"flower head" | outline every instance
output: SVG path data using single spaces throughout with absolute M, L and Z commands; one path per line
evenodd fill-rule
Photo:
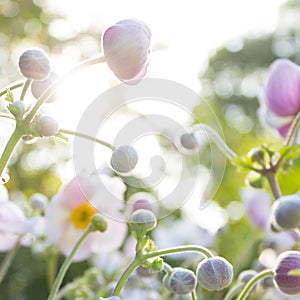
M 151 36 L 150 30 L 144 22 L 134 19 L 126 19 L 128 20 L 123 20 L 108 28 L 104 33 L 102 38 L 104 55 L 107 63 L 110 68 L 119 79 L 124 82 L 130 84 L 136 84 L 145 76 L 148 64 L 148 59 Z
M 269 72 L 265 89 L 266 105 L 266 111 L 267 123 L 278 130 L 281 135 L 285 137 L 292 122 L 293 118 L 300 110 L 300 67 L 287 59 L 277 59 L 271 66 Z
M 90 178 L 86 176 L 80 175 L 70 181 L 51 201 L 46 210 L 46 234 L 49 240 L 58 246 L 65 255 L 68 255 L 78 239 L 91 222 L 94 215 L 98 212 L 100 207 L 111 206 L 112 202 L 108 197 L 108 194 L 94 178 Z M 127 231 L 127 227 L 125 223 L 111 218 L 106 218 L 107 224 L 107 229 L 104 233 L 94 232 L 87 237 L 78 250 L 75 256 L 74 260 L 83 260 L 88 258 L 91 253 L 106 253 L 117 249 L 122 243 Z M 121 202 L 125 189 L 124 184 L 120 181 L 102 174 L 101 177 L 110 184 L 110 190 L 119 195 Z M 115 205 L 114 210 L 114 219 L 120 213 Z

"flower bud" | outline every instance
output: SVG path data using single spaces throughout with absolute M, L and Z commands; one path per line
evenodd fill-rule
M 195 148 L 196 148 L 197 144 L 197 143 L 193 135 L 188 133 L 185 133 L 181 135 L 180 139 L 181 145 L 185 148 L 189 150 L 191 150 Z
M 18 100 L 11 103 L 10 103 L 8 108 L 9 110 L 14 116 L 16 120 L 21 120 L 24 114 L 26 109 L 23 101 L 19 100 Z
M 292 275 L 288 275 L 289 272 L 296 269 L 300 269 L 300 252 L 296 251 L 288 251 L 281 254 L 277 259 L 276 265 L 274 269 L 274 281 L 279 290 L 288 295 L 292 295 L 300 293 L 300 276 Z
M 135 211 L 139 209 L 143 209 L 150 210 L 152 211 L 150 202 L 146 199 L 140 199 L 136 201 L 133 204 L 133 211 Z
M 30 49 L 26 51 L 20 56 L 19 61 L 19 67 L 22 74 L 29 79 L 36 80 L 42 80 L 46 78 L 49 74 L 50 70 L 50 61 L 47 55 L 43 50 L 39 49 L 35 48 L 37 49 Z
M 229 286 L 232 281 L 233 277 L 233 267 L 228 261 L 221 257 L 214 257 L 212 258 L 207 258 L 201 261 L 198 266 L 196 272 L 199 284 L 204 288 L 208 290 L 221 290 Z
M 144 209 L 138 209 L 132 213 L 130 220 L 132 226 L 137 227 L 143 227 L 146 231 L 150 231 L 156 227 L 157 223 L 155 215 L 151 211 Z
M 272 212 L 272 220 L 275 226 L 278 225 L 280 228 L 290 230 L 288 229 L 293 229 L 299 226 L 300 224 L 300 196 L 299 194 L 295 194 L 293 195 L 289 195 L 280 197 L 273 205 Z
M 262 148 L 258 148 L 258 147 L 250 150 L 247 155 L 250 159 L 255 167 L 260 169 L 263 167 L 267 166 L 269 163 L 269 156 L 266 150 Z
M 253 171 L 249 173 L 248 174 L 246 177 L 245 182 L 248 186 L 255 188 L 263 188 L 264 186 L 264 178 L 258 173 Z
M 49 75 L 46 79 L 42 80 L 34 80 L 31 85 L 31 91 L 33 96 L 37 99 L 55 82 L 58 77 L 58 76 L 56 73 L 52 72 L 51 71 Z M 54 92 L 46 101 L 47 103 L 52 102 L 56 100 L 55 94 Z
M 46 207 L 48 203 L 49 202 L 47 197 L 45 195 L 38 193 L 34 193 L 30 198 L 31 205 L 36 208 L 42 211 L 45 210 Z
M 107 228 L 107 222 L 102 215 L 98 214 L 96 214 L 92 216 L 91 221 L 92 226 L 95 232 L 96 231 L 105 232 Z
M 190 293 L 195 289 L 197 282 L 196 277 L 193 272 L 187 269 L 181 268 L 174 268 L 172 273 L 171 274 L 169 279 L 170 289 L 172 291 L 176 294 L 179 295 L 184 295 Z
M 144 22 L 134 19 L 126 19 L 128 20 L 123 20 L 108 28 L 103 34 L 102 41 L 105 60 L 112 71 L 120 80 L 128 84 L 136 84 L 145 76 L 147 69 L 151 34 L 150 30 Z
M 246 284 L 249 281 L 254 277 L 257 275 L 257 271 L 253 270 L 249 269 L 251 270 L 245 270 L 240 273 L 237 280 L 238 280 L 238 282 Z
M 115 171 L 122 173 L 126 173 L 132 170 L 136 165 L 138 161 L 138 156 L 134 148 L 130 146 L 126 145 L 124 145 L 114 150 L 112 154 L 111 161 L 111 165 Z
M 58 125 L 57 121 L 53 118 L 49 116 L 45 115 L 44 115 L 40 117 L 37 122 L 37 130 L 39 134 L 39 135 L 48 137 L 56 135 L 58 131 Z

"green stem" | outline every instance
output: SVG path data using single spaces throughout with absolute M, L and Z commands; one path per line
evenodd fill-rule
M 72 250 L 68 257 L 65 260 L 59 271 L 51 291 L 47 299 L 48 300 L 54 300 L 57 293 L 66 273 L 68 269 L 72 262 L 72 260 L 76 252 L 84 240 L 89 234 L 89 233 L 93 231 L 93 227 L 90 225 L 84 232 L 75 245 Z
M 298 128 L 300 120 L 300 112 L 298 112 L 294 119 L 290 128 L 288 132 L 287 139 L 286 137 L 285 145 L 290 146 L 291 146 L 293 139 L 294 136 Z
M 57 257 L 54 252 L 52 247 L 51 252 L 51 253 L 48 259 L 47 264 L 47 282 L 49 291 L 50 291 L 55 281 L 55 279 L 57 268 Z
M 104 56 L 99 56 L 101 57 L 97 57 L 90 59 L 86 60 L 80 63 L 72 69 L 55 81 L 40 97 L 32 109 L 26 117 L 26 119 L 29 123 L 31 121 L 38 110 L 41 106 L 53 93 L 62 83 L 66 78 L 82 69 L 95 64 L 101 63 L 105 61 Z
M 12 117 L 8 115 L 1 115 L 0 113 L 0 118 L 4 118 L 9 119 L 15 121 L 15 118 Z
M 280 187 L 276 178 L 276 174 L 273 172 L 269 172 L 265 174 L 265 178 L 266 177 L 268 181 L 272 192 L 275 199 L 276 200 L 281 196 L 281 192 Z
M 114 146 L 109 143 L 108 143 L 104 141 L 90 136 L 85 134 L 72 131 L 64 129 L 60 129 L 60 133 L 65 134 L 76 136 L 87 139 L 88 140 L 95 142 L 109 148 L 109 149 L 114 150 L 115 148 Z
M 135 257 L 134 259 L 128 266 L 123 273 L 116 286 L 112 295 L 115 296 L 119 296 L 121 291 L 127 280 L 133 271 L 141 264 L 146 260 L 152 258 L 156 257 L 169 255 L 177 253 L 188 252 L 200 253 L 206 257 L 213 257 L 213 255 L 209 250 L 205 248 L 200 246 L 189 245 L 187 246 L 182 246 L 164 249 L 155 251 L 141 255 Z
M 27 91 L 29 87 L 32 82 L 32 80 L 30 79 L 28 79 L 26 80 L 24 85 L 20 96 L 20 100 L 21 100 L 23 101 L 27 92 Z
M 7 253 L 2 262 L 0 268 L 0 284 L 1 284 L 6 275 L 8 270 L 11 265 L 14 258 L 19 248 L 19 242 L 14 248 Z
M 21 83 L 15 83 L 10 86 L 7 87 L 1 90 L 0 91 L 0 97 L 6 94 L 8 89 L 11 90 L 13 90 L 23 86 L 24 84 L 24 82 L 19 82 Z
M 219 149 L 220 151 L 224 152 L 225 156 L 230 160 L 232 160 L 238 157 L 236 153 L 230 148 L 220 136 L 213 128 L 208 125 L 204 124 L 198 124 L 194 126 L 191 131 L 194 132 L 200 130 L 207 134 L 208 137 L 212 139 L 212 140 L 216 145 Z
M 193 300 L 197 300 L 196 293 L 194 289 L 191 293 L 191 299 Z
M 222 300 L 230 300 L 239 292 L 240 292 L 243 286 L 243 284 L 242 283 L 238 283 L 230 289 L 225 296 L 226 297 Z
M 0 177 L 13 151 L 19 140 L 23 134 L 18 128 L 19 127 L 16 127 L 9 140 L 7 143 L 0 159 Z
M 269 277 L 274 275 L 274 271 L 272 270 L 265 270 L 259 273 L 248 282 L 243 289 L 240 295 L 238 296 L 237 300 L 243 300 L 247 299 L 247 297 L 250 292 L 257 282 L 263 279 L 264 278 Z

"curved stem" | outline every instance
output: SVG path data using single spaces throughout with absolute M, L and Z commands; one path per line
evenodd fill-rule
M 112 296 L 119 296 L 123 287 L 131 274 L 139 265 L 141 263 L 139 258 L 137 257 L 134 258 L 134 259 L 127 267 L 118 281 L 116 286 L 113 292 Z
M 274 271 L 272 270 L 265 270 L 259 273 L 248 282 L 245 286 L 241 293 L 238 297 L 237 300 L 245 300 L 250 292 L 257 282 L 263 279 L 264 278 L 269 277 L 274 275 Z
M 101 57 L 98 57 L 86 60 L 80 63 L 72 69 L 62 76 L 55 81 L 40 97 L 32 109 L 26 117 L 26 121 L 30 122 L 40 107 L 53 93 L 62 83 L 66 78 L 82 69 L 95 64 L 101 63 L 105 61 L 104 56 L 99 56 Z
M 29 87 L 32 82 L 32 80 L 30 79 L 28 79 L 26 80 L 24 85 L 20 96 L 20 100 L 21 100 L 23 101 L 27 92 L 27 91 Z
M 1 264 L 0 271 L 0 284 L 1 284 L 6 275 L 8 270 L 11 265 L 14 258 L 19 248 L 19 242 L 14 248 L 7 253 L 3 260 Z
M 15 121 L 15 118 L 12 117 L 8 115 L 1 115 L 0 113 L 0 118 L 4 118 L 9 119 Z
M 155 251 L 141 255 L 135 257 L 134 259 L 128 266 L 123 273 L 116 286 L 112 295 L 115 296 L 119 296 L 122 289 L 127 280 L 133 271 L 141 264 L 147 259 L 162 256 L 169 255 L 177 253 L 188 252 L 200 253 L 206 257 L 213 257 L 213 255 L 209 250 L 204 247 L 191 245 L 187 245 L 189 246 L 182 246 L 164 249 Z
M 243 284 L 242 283 L 238 283 L 230 289 L 225 296 L 226 297 L 222 300 L 230 300 L 239 292 L 240 292 L 243 286 Z
M 300 120 L 300 112 L 298 112 L 294 119 L 290 128 L 288 132 L 287 139 L 286 137 L 285 145 L 290 146 L 292 144 L 293 138 L 298 128 Z
M 7 87 L 1 90 L 0 91 L 0 97 L 6 94 L 7 92 L 7 90 L 13 90 L 23 86 L 24 84 L 24 82 L 18 82 L 20 83 L 15 83 L 10 86 Z
M 193 126 L 191 131 L 194 132 L 200 130 L 204 131 L 208 136 L 210 138 L 211 138 L 216 145 L 219 149 L 219 150 L 223 152 L 224 151 L 225 156 L 230 160 L 234 159 L 238 157 L 236 153 L 230 148 L 220 136 L 213 128 L 208 125 L 204 124 L 198 124 L 194 126 Z
M 163 265 L 163 269 L 166 273 L 171 274 L 173 270 L 173 268 L 168 264 L 164 262 Z
M 265 178 L 266 177 L 268 181 L 272 192 L 275 199 L 276 201 L 281 195 L 281 191 L 278 182 L 276 178 L 276 174 L 272 172 L 269 172 L 265 174 Z
M 192 246 L 187 245 L 189 246 L 183 246 L 168 248 L 147 253 L 142 256 L 142 259 L 145 260 L 147 259 L 156 257 L 169 255 L 177 253 L 186 252 L 190 252 L 199 253 L 209 258 L 213 257 L 213 255 L 209 250 L 204 247 L 191 245 Z
M 87 139 L 88 140 L 95 142 L 109 148 L 109 149 L 114 150 L 115 150 L 115 147 L 109 143 L 108 143 L 104 141 L 90 136 L 85 134 L 68 130 L 64 129 L 60 129 L 60 133 L 65 134 L 76 136 Z
M 13 151 L 19 140 L 23 134 L 18 128 L 19 127 L 16 127 L 9 140 L 7 143 L 0 159 L 0 177 Z
M 48 300 L 54 300 L 60 286 L 68 269 L 72 262 L 72 260 L 76 252 L 84 240 L 89 234 L 89 233 L 93 231 L 91 224 L 84 232 L 77 242 L 76 243 L 68 257 L 65 260 L 59 271 L 51 291 L 47 299 Z

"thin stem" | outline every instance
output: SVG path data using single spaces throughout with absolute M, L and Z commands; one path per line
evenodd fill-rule
M 285 143 L 285 145 L 290 146 L 292 144 L 293 138 L 298 128 L 300 120 L 300 110 L 295 117 L 289 130 L 288 133 Z
M 191 131 L 194 132 L 200 130 L 204 131 L 208 136 L 208 137 L 212 139 L 212 140 L 216 145 L 219 149 L 219 150 L 223 152 L 224 151 L 225 156 L 230 160 L 234 159 L 238 157 L 236 153 L 230 148 L 220 136 L 213 128 L 208 125 L 204 124 L 198 124 L 194 126 Z
M 139 265 L 143 263 L 146 259 L 162 256 L 169 255 L 177 253 L 188 252 L 200 253 L 206 257 L 213 257 L 213 255 L 209 250 L 205 248 L 200 246 L 189 245 L 187 246 L 182 246 L 164 249 L 155 251 L 141 255 L 135 257 L 135 258 L 128 266 L 123 273 L 116 286 L 112 295 L 115 296 L 119 296 L 122 289 L 127 280 L 131 274 L 137 267 Z
M 14 149 L 22 135 L 22 132 L 16 127 L 9 140 L 7 143 L 0 159 L 0 176 L 1 176 L 4 169 Z
M 169 255 L 177 253 L 186 252 L 190 252 L 199 253 L 209 258 L 213 257 L 213 255 L 209 250 L 204 247 L 191 245 L 192 246 L 188 245 L 189 246 L 182 246 L 170 248 L 168 248 L 147 253 L 142 256 L 143 260 L 147 260 L 147 259 L 156 257 Z
M 1 115 L 0 113 L 0 118 L 4 118 L 9 119 L 15 121 L 15 118 L 12 117 L 8 115 Z
M 68 292 L 76 289 L 77 287 L 78 289 L 78 281 L 73 281 L 75 282 L 72 282 L 63 287 L 57 294 L 55 300 L 58 300 L 65 296 Z
M 72 69 L 58 79 L 41 95 L 36 103 L 32 109 L 29 113 L 26 118 L 27 121 L 30 122 L 40 107 L 53 93 L 62 83 L 66 78 L 82 69 L 95 64 L 104 62 L 105 61 L 104 56 L 99 56 L 101 57 L 97 57 L 90 59 L 86 60 L 80 63 Z
M 238 283 L 232 287 L 227 293 L 225 296 L 226 297 L 222 300 L 230 300 L 239 292 L 240 292 L 243 286 L 243 284 L 242 283 Z
M 243 289 L 241 293 L 238 297 L 237 300 L 243 300 L 247 299 L 247 297 L 250 292 L 258 281 L 262 280 L 264 278 L 269 277 L 274 275 L 274 271 L 272 270 L 265 270 L 259 273 L 248 282 Z
M 11 265 L 14 258 L 19 248 L 19 242 L 14 248 L 7 253 L 2 262 L 0 268 L 0 284 L 1 284 L 6 275 L 8 270 Z
M 61 284 L 68 269 L 72 262 L 72 260 L 76 252 L 84 240 L 89 234 L 92 230 L 93 230 L 91 224 L 84 232 L 75 245 L 72 250 L 68 257 L 65 260 L 63 264 L 60 269 L 53 286 L 51 291 L 47 299 L 50 300 L 54 300 L 57 293 Z
M 123 287 L 131 274 L 138 266 L 140 263 L 140 259 L 137 257 L 135 257 L 133 261 L 129 264 L 125 270 L 117 283 L 117 284 L 113 292 L 112 296 L 119 296 Z
M 269 172 L 265 174 L 265 175 L 268 181 L 272 192 L 275 199 L 276 200 L 281 196 L 281 192 L 280 187 L 276 178 L 276 174 L 272 172 Z
M 71 135 L 76 136 L 87 139 L 88 140 L 95 142 L 109 148 L 109 149 L 114 150 L 115 148 L 114 146 L 109 143 L 108 143 L 104 141 L 90 136 L 85 134 L 68 130 L 64 129 L 60 129 L 60 131 L 61 133 Z
M 0 97 L 6 94 L 8 89 L 11 90 L 13 90 L 23 86 L 24 84 L 24 82 L 18 82 L 20 83 L 15 83 L 10 86 L 3 88 L 5 89 L 0 90 Z
M 47 262 L 47 282 L 49 291 L 50 291 L 55 281 L 55 278 L 57 270 L 57 257 L 54 252 L 52 247 L 51 251 L 52 250 Z
M 196 293 L 194 289 L 191 293 L 191 299 L 193 300 L 197 300 Z
M 32 82 L 32 80 L 30 79 L 28 79 L 26 80 L 24 85 L 20 96 L 20 100 L 21 100 L 23 101 L 30 85 Z

